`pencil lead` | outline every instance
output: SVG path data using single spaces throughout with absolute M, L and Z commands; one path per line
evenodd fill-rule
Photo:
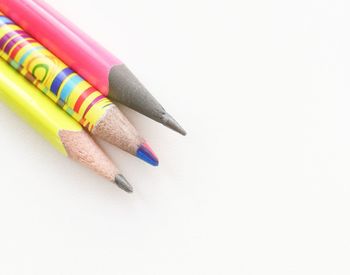
M 159 161 L 157 157 L 150 147 L 147 143 L 143 143 L 138 149 L 136 153 L 136 156 L 148 163 L 154 166 L 158 166 L 159 165 Z
M 169 128 L 179 133 L 184 136 L 188 135 L 187 134 L 186 132 L 180 125 L 170 114 L 166 113 L 164 113 L 162 119 L 162 123 Z
M 133 191 L 133 187 L 131 186 L 123 175 L 119 174 L 120 175 L 117 175 L 115 179 L 115 183 L 116 183 L 119 188 L 120 186 L 120 188 L 128 193 L 132 193 Z

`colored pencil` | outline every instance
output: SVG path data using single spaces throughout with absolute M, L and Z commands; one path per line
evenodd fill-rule
M 77 122 L 72 119 L 64 112 L 7 64 L 4 60 L 0 59 L 0 99 L 3 101 L 21 117 L 24 119 L 54 146 L 61 153 L 81 163 L 90 168 L 107 179 L 114 182 L 125 191 L 132 192 L 132 187 L 120 173 L 116 166 L 112 162 Z
M 0 13 L 0 55 L 4 59 L 50 98 L 60 106 L 70 115 L 95 136 L 99 137 L 111 143 L 153 165 L 158 165 L 158 159 L 148 145 L 118 108 L 109 100 L 39 43 L 29 35 L 4 14 Z
M 0 9 L 56 55 L 99 90 L 113 101 L 119 102 L 184 135 L 186 134 L 185 130 L 170 116 L 160 104 L 121 61 L 89 37 L 47 4 L 39 0 L 0 0 Z

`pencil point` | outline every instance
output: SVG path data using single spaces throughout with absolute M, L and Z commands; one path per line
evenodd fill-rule
M 143 143 L 145 144 L 140 145 L 136 153 L 137 157 L 154 166 L 158 166 L 159 165 L 159 161 L 157 157 L 147 143 Z
M 186 136 L 187 133 L 186 132 L 180 125 L 170 114 L 166 113 L 165 113 L 162 118 L 162 123 L 169 128 L 179 133 L 184 136 Z
M 128 182 L 123 175 L 117 175 L 115 179 L 115 183 L 116 183 L 119 188 L 120 186 L 120 188 L 128 193 L 132 193 L 133 192 L 133 188 Z

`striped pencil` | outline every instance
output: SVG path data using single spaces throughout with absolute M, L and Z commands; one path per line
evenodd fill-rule
M 132 192 L 132 187 L 120 173 L 117 168 L 79 124 L 68 116 L 50 100 L 46 97 L 5 62 L 4 60 L 0 59 L 0 97 L 5 103 L 49 141 L 58 151 L 90 168 L 107 179 L 116 183 L 119 187 L 128 192 Z
M 113 101 L 119 102 L 184 135 L 186 134 L 185 130 L 169 115 L 159 103 L 147 90 L 121 61 L 81 31 L 70 22 L 44 2 L 40 0 L 0 0 L 0 7 L 5 13 L 67 64 Z
M 49 51 L 29 35 L 4 14 L 0 13 L 0 55 L 4 59 L 50 98 L 60 106 L 71 116 L 94 135 L 103 139 L 111 143 L 153 165 L 158 165 L 158 159 L 145 141 L 137 132 L 127 119 L 113 103 L 67 66 Z

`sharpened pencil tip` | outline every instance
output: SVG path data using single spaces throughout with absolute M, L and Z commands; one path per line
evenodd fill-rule
M 117 175 L 115 179 L 115 182 L 118 187 L 120 187 L 120 188 L 128 193 L 132 193 L 133 191 L 133 187 L 131 185 L 126 179 L 123 175 Z
M 138 149 L 136 153 L 136 156 L 148 163 L 154 166 L 158 166 L 159 165 L 159 161 L 157 157 L 153 151 L 147 143 L 143 143 Z
M 187 133 L 180 125 L 170 114 L 166 113 L 165 113 L 162 118 L 162 123 L 169 128 L 179 133 L 184 136 L 188 135 L 187 134 Z

